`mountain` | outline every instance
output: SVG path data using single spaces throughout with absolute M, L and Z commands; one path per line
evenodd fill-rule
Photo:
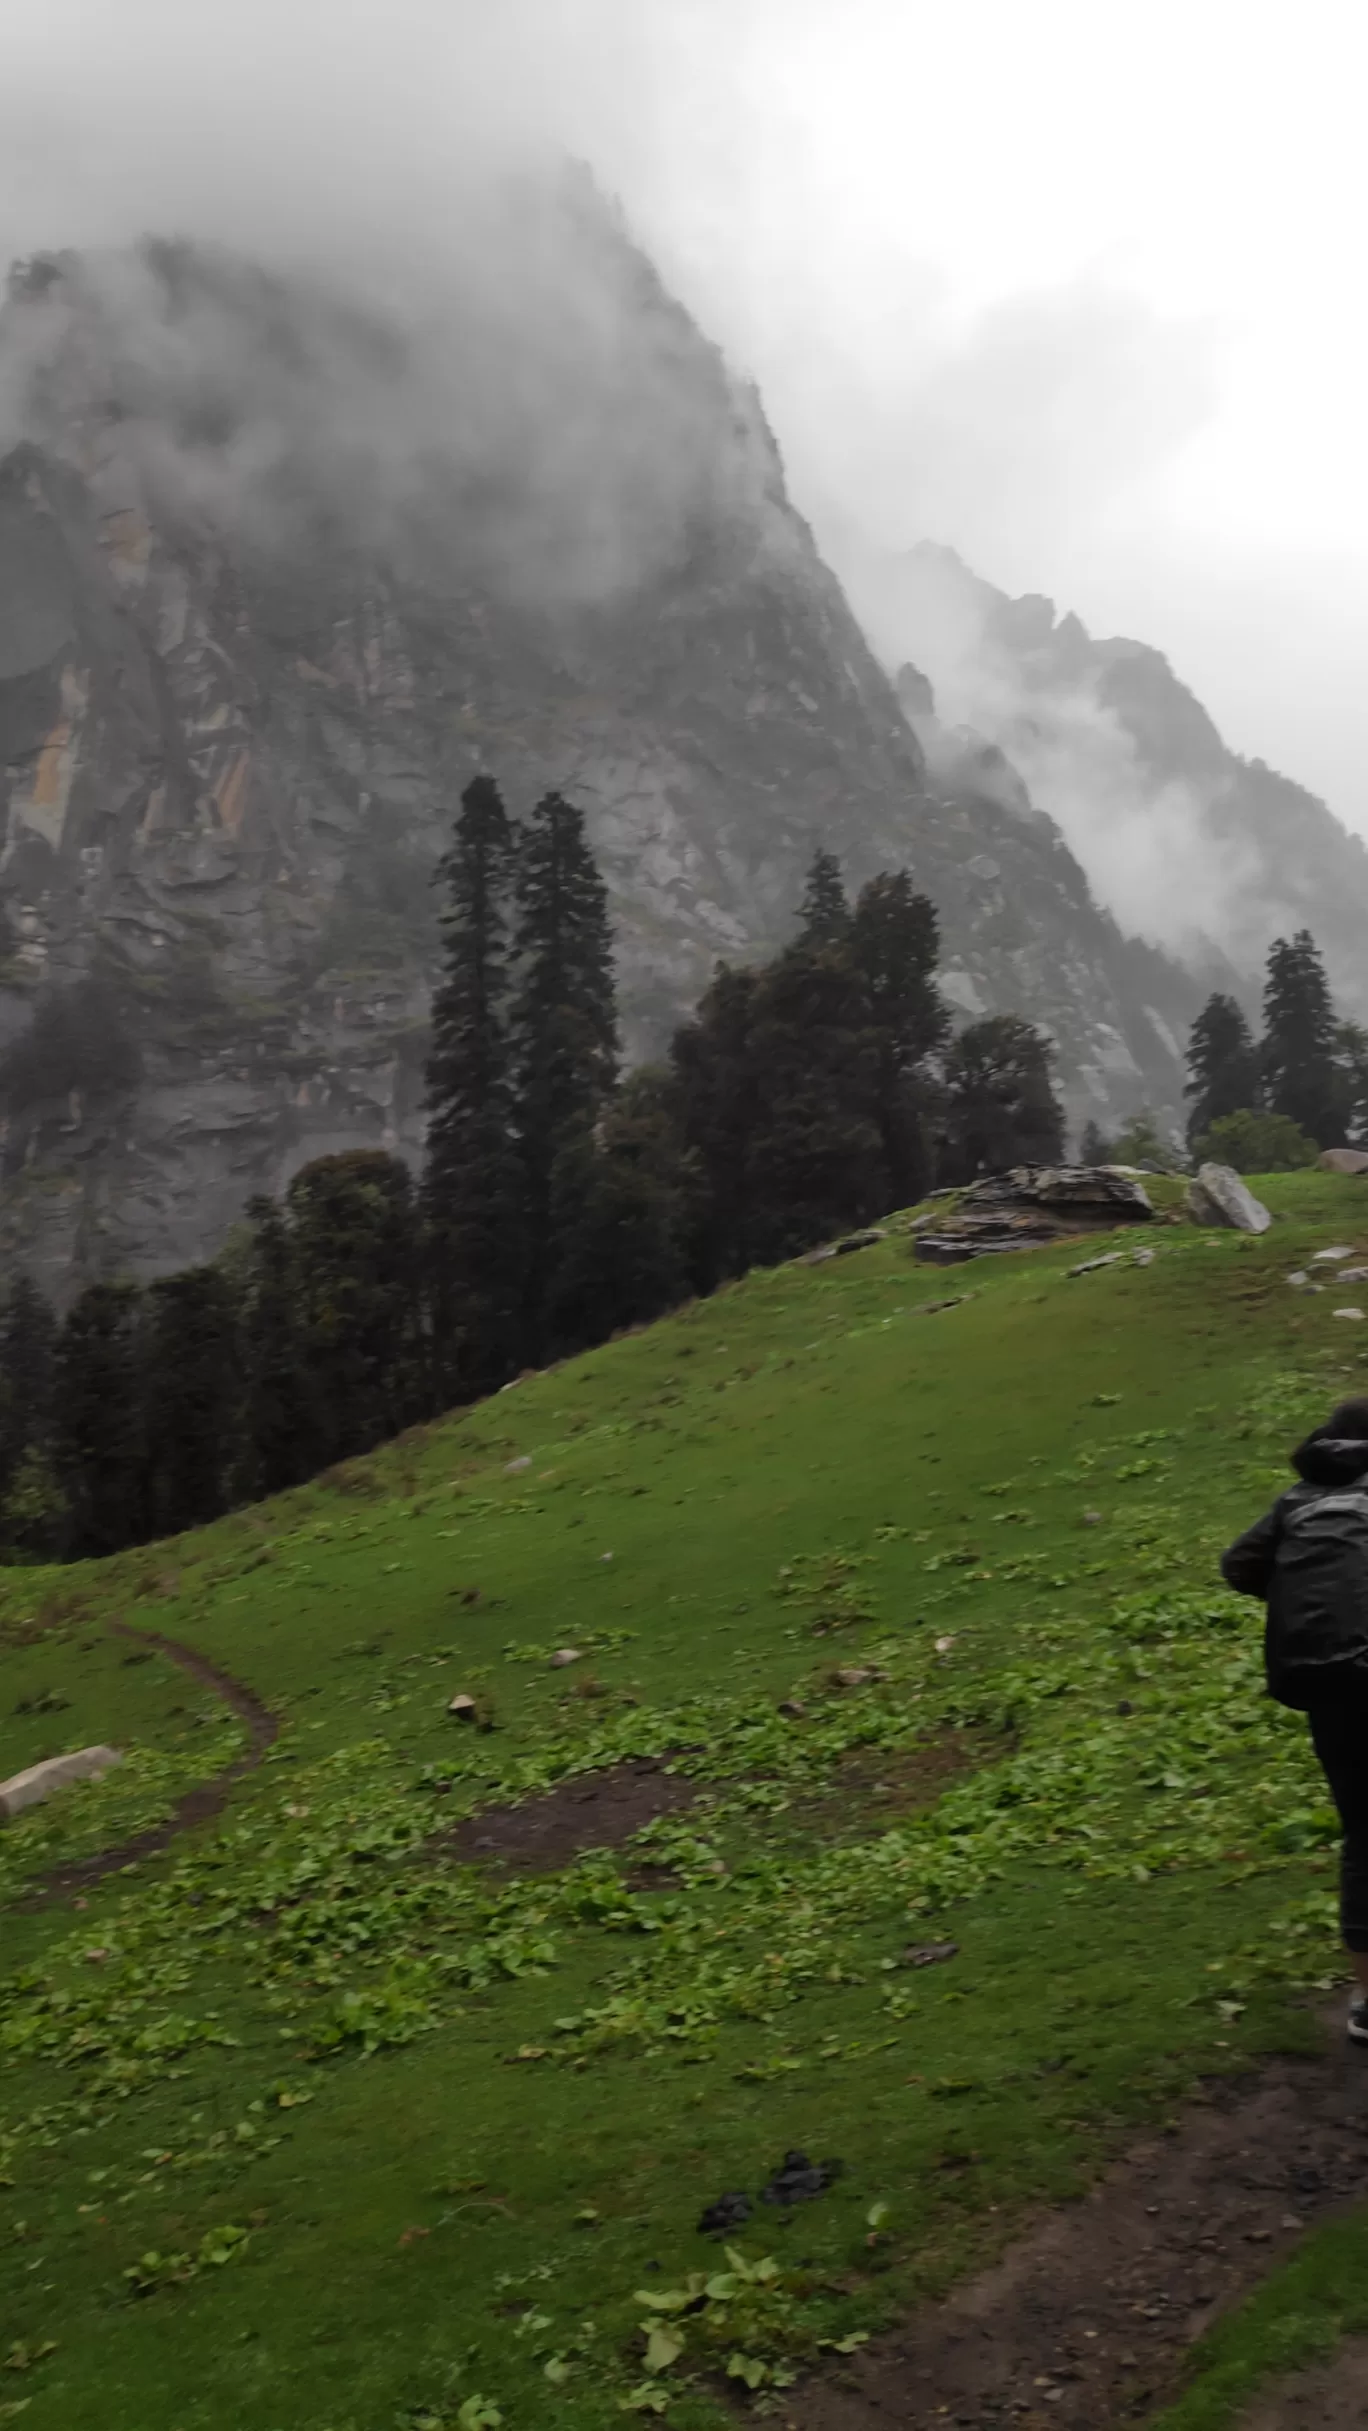
M 1335 990 L 1346 1011 L 1368 1016 L 1368 970 L 1362 948 L 1368 921 L 1368 852 L 1318 798 L 1257 760 L 1245 760 L 1227 746 L 1210 716 L 1159 651 L 1133 639 L 1095 639 L 1078 618 L 1039 594 L 1013 598 L 973 573 L 952 550 L 925 544 L 898 556 L 864 557 L 843 568 L 854 600 L 887 661 L 914 660 L 922 685 L 911 715 L 934 767 L 951 770 L 987 745 L 1006 756 L 1036 804 L 1054 817 L 1100 899 L 1126 924 L 1179 955 L 1201 978 L 1219 979 L 1221 963 L 1251 1006 L 1256 1004 L 1267 948 L 1275 936 L 1308 926 L 1324 950 Z
M 419 1150 L 425 1026 L 437 941 L 430 877 L 462 785 L 481 767 L 498 774 L 516 811 L 553 783 L 582 798 L 613 895 L 626 1038 L 634 1055 L 657 1050 L 718 959 L 769 950 L 785 933 L 814 846 L 834 845 L 856 883 L 878 867 L 908 865 L 942 911 L 948 994 L 961 1011 L 1018 1010 L 1050 1026 L 1074 1115 L 1179 1104 L 1176 1039 L 1198 1002 L 1193 980 L 1102 913 L 1058 828 L 982 753 L 933 775 L 904 706 L 792 503 L 760 404 L 675 301 L 587 179 L 490 201 L 440 280 L 417 262 L 382 300 L 303 270 L 279 274 L 188 244 L 148 243 L 133 255 L 41 257 L 15 270 L 0 317 L 0 1074 L 4 1119 L 0 1249 L 60 1292 L 97 1273 L 172 1267 L 218 1246 L 253 1190 L 277 1188 L 309 1156 L 361 1143 Z

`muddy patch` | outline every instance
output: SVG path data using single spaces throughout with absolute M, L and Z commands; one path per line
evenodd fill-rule
M 701 1795 L 701 1784 L 668 1771 L 658 1759 L 640 1759 L 572 1777 L 549 1791 L 511 1806 L 489 1809 L 463 1822 L 433 1844 L 438 1853 L 462 1862 L 496 1865 L 517 1873 L 561 1868 L 583 1852 L 619 1847 L 656 1817 L 681 1812 L 695 1803 Z M 663 1887 L 668 1879 L 663 1869 L 644 1866 L 642 1887 Z
M 983 1732 L 951 1730 L 899 1750 L 858 1749 L 839 1763 L 819 1789 L 794 1801 L 793 1818 L 800 1827 L 830 1838 L 859 1837 L 930 1808 L 953 1781 L 1010 1753 L 1013 1741 Z
M 1368 2339 L 1348 2340 L 1326 2364 L 1297 2375 L 1258 2401 L 1250 2412 L 1240 2418 L 1239 2431 L 1362 2431 L 1368 2420 Z
M 838 2378 L 794 2391 L 783 2412 L 791 2431 L 1000 2431 L 1094 2431 L 1139 2422 L 1176 2393 L 1189 2346 L 1293 2248 L 1304 2227 L 1362 2193 L 1368 2161 L 1368 2069 L 1346 2052 L 1329 2062 L 1278 2061 L 1256 2079 L 1213 2084 L 1177 2125 L 1133 2150 L 1088 2196 L 1041 2221 L 993 2267 L 870 2346 Z M 1279 2431 L 1364 2422 L 1361 2412 L 1256 2416 L 1242 2431 Z
M 159 1633 L 135 1630 L 126 1623 L 112 1622 L 113 1631 L 146 1652 L 160 1652 L 218 1695 L 246 1725 L 249 1743 L 243 1753 L 219 1773 L 185 1793 L 167 1818 L 119 1845 L 49 1870 L 23 1898 L 25 1907 L 84 1890 L 107 1875 L 141 1859 L 161 1852 L 183 1833 L 217 1817 L 237 1782 L 256 1768 L 279 1733 L 279 1719 L 243 1684 L 230 1677 L 197 1651 Z

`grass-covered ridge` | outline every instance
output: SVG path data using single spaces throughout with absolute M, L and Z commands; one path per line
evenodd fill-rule
M 1156 1227 L 1156 1262 L 1069 1278 L 1073 1249 L 927 1273 L 903 1236 L 834 1265 L 775 1269 L 274 1504 L 98 1568 L 10 1575 L 0 1621 L 0 1770 L 99 1737 L 132 1751 L 120 1773 L 6 1829 L 0 2175 L 10 2179 L 2 2309 L 26 2426 L 98 2418 L 113 2431 L 389 2431 L 391 2425 L 606 2425 L 625 2401 L 687 2426 L 718 2422 L 718 2376 L 765 2389 L 998 2242 L 1024 2204 L 1074 2187 L 1127 2124 L 1169 2106 L 1193 2076 L 1302 2033 L 1287 1993 L 1335 1970 L 1328 1812 L 1297 1721 L 1260 1701 L 1257 1616 L 1214 1584 L 1215 1551 L 1283 1482 L 1286 1444 L 1362 1367 L 1359 1330 L 1283 1280 L 1321 1242 L 1368 1242 L 1360 1185 L 1303 1174 L 1265 1185 L 1281 1220 L 1262 1242 Z M 521 1879 L 454 1863 L 442 1843 L 463 1816 L 628 1755 L 671 1761 L 703 1795 L 629 1847 Z M 38 1871 L 126 1838 L 240 1751 L 240 1725 L 163 1656 L 107 1633 L 110 1618 L 196 1647 L 277 1709 L 283 1732 L 217 1827 L 94 1887 L 85 1910 L 22 1901 Z M 703 2203 L 734 2186 L 756 2191 L 792 2144 L 847 2163 L 834 2190 L 793 2215 L 760 2206 L 733 2241 L 752 2278 L 694 2233 Z M 693 2313 L 641 2302 L 702 2271 L 718 2291 Z M 476 1733 L 446 1715 L 453 1692 L 475 1694 L 496 1726 Z M 951 1965 L 909 1971 L 906 1944 L 954 1938 Z

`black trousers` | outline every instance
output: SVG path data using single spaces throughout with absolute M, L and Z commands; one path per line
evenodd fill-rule
M 1343 1835 L 1341 1862 L 1341 1920 L 1344 1945 L 1354 1952 L 1368 1952 L 1368 1704 L 1357 1699 L 1313 1709 L 1308 1716 L 1312 1741 L 1341 1820 Z

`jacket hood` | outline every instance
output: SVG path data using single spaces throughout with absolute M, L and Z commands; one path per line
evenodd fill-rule
M 1368 1470 L 1368 1440 L 1360 1438 L 1338 1438 L 1314 1432 L 1292 1454 L 1292 1465 L 1304 1481 L 1317 1486 L 1344 1487 L 1356 1483 Z

